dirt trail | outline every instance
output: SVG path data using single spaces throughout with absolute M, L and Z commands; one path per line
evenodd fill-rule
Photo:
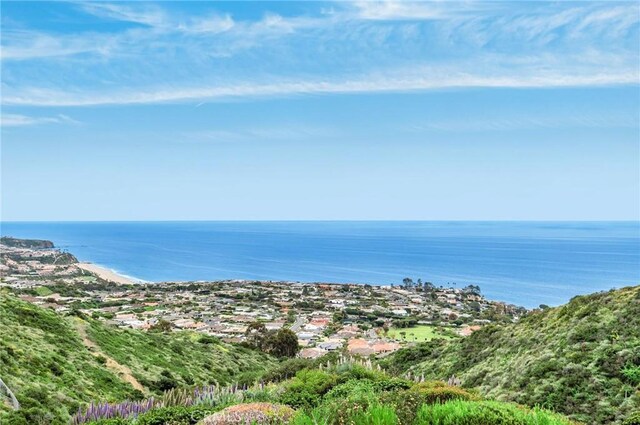
M 18 410 L 20 408 L 20 404 L 11 390 L 3 381 L 0 377 L 0 396 L 2 396 L 4 400 L 3 401 L 6 406 L 14 410 Z
M 97 344 L 90 340 L 86 331 L 86 324 L 82 323 L 83 324 L 77 324 L 77 328 L 82 339 L 83 344 L 87 347 L 90 353 L 95 356 L 103 356 L 106 360 L 106 367 L 115 372 L 136 389 L 144 393 L 148 392 L 133 375 L 131 369 L 128 367 L 119 363 L 102 351 L 100 347 Z

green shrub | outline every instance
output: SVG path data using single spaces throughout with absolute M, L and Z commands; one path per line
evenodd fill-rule
M 319 406 L 309 410 L 299 413 L 292 421 L 293 425 L 342 425 L 346 424 L 353 425 L 394 425 L 399 422 L 392 406 L 381 406 L 377 399 L 373 393 L 360 393 L 358 394 L 352 394 L 349 398 L 343 399 L 328 399 Z
M 366 394 L 374 395 L 377 391 L 374 382 L 367 380 L 350 380 L 333 388 L 325 395 L 325 399 L 328 400 L 334 399 L 335 400 L 345 399 L 350 397 L 363 395 Z
M 395 391 L 409 389 L 414 383 L 406 379 L 398 378 L 392 378 L 388 379 L 375 382 L 374 385 L 375 389 L 380 392 L 385 391 Z
M 210 414 L 215 412 L 215 409 L 199 406 L 191 407 L 176 406 L 172 407 L 162 408 L 152 410 L 139 416 L 135 422 L 135 425 L 194 425 Z
M 637 411 L 633 413 L 623 421 L 622 425 L 640 425 L 640 411 Z
M 622 369 L 621 373 L 631 384 L 636 385 L 640 385 L 640 366 L 627 365 L 626 367 Z
M 416 413 L 421 406 L 426 404 L 443 403 L 452 400 L 473 400 L 478 397 L 458 387 L 451 386 L 439 381 L 432 381 L 413 385 L 414 386 L 407 390 L 396 391 L 382 395 L 381 400 L 386 404 L 394 406 L 401 423 L 411 423 L 415 419 Z
M 266 382 L 279 382 L 294 377 L 300 370 L 311 368 L 312 364 L 311 360 L 300 358 L 295 358 L 286 360 L 280 363 L 275 367 L 267 371 L 261 378 Z
M 339 376 L 339 382 L 346 382 L 350 380 L 357 379 L 367 379 L 373 381 L 384 381 L 390 379 L 386 374 L 382 372 L 369 369 L 359 365 L 355 364 L 346 363 L 346 364 L 336 366 L 336 371 Z
M 240 374 L 236 377 L 236 383 L 240 386 L 250 386 L 255 383 L 259 381 L 262 375 L 259 371 L 247 371 Z
M 459 387 L 454 386 L 450 386 L 440 381 L 431 381 L 429 382 L 419 383 L 410 388 L 410 391 L 419 394 L 420 397 L 424 404 L 442 403 L 451 400 L 472 400 L 477 399 L 477 396 Z
M 379 396 L 375 389 L 375 384 L 369 380 L 352 380 L 335 387 L 327 393 L 324 397 L 320 407 L 324 412 L 322 416 L 327 424 L 344 424 L 353 422 L 353 415 L 367 411 L 372 406 L 380 405 Z
M 539 409 L 529 409 L 512 404 L 489 401 L 474 401 L 455 400 L 442 404 L 438 403 L 429 405 L 423 405 L 418 411 L 415 423 L 417 425 L 537 425 L 570 425 L 574 423 L 559 415 Z
M 398 418 L 393 408 L 389 406 L 379 405 L 369 405 L 366 410 L 362 411 L 357 410 L 353 413 L 351 415 L 349 423 L 356 425 L 394 425 L 398 424 Z
M 319 370 L 301 370 L 296 375 L 286 386 L 284 393 L 280 397 L 280 402 L 295 407 L 311 408 L 317 405 L 323 395 L 327 393 L 337 382 L 336 376 Z

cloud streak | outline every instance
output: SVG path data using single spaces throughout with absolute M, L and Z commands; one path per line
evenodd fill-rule
M 6 93 L 3 99 L 4 105 L 60 107 L 141 104 L 223 100 L 233 98 L 251 98 L 281 96 L 405 92 L 465 88 L 545 88 L 624 85 L 638 84 L 638 72 L 630 72 L 608 72 L 577 75 L 549 72 L 526 75 L 521 74 L 497 76 L 493 75 L 487 76 L 464 73 L 456 73 L 434 77 L 420 76 L 369 76 L 357 79 L 348 79 L 340 81 L 296 81 L 260 84 L 243 83 L 167 89 L 127 90 L 110 93 L 99 93 L 81 92 L 73 93 L 35 88 L 21 90 L 16 93 Z
M 79 124 L 79 122 L 62 113 L 54 117 L 36 117 L 17 114 L 3 114 L 0 117 L 0 127 L 19 127 L 49 124 Z

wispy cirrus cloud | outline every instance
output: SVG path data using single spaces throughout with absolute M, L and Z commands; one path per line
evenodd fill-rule
M 456 2 L 428 1 L 423 2 L 419 1 L 415 2 L 407 1 L 357 1 L 350 4 L 353 11 L 350 16 L 354 18 L 368 20 L 384 20 L 388 21 L 397 20 L 423 20 L 446 19 L 461 15 L 468 12 L 486 9 L 486 5 L 481 2 Z
M 426 130 L 432 130 L 446 132 L 475 132 L 517 131 L 524 129 L 550 129 L 576 127 L 581 128 L 630 128 L 637 129 L 640 125 L 637 116 L 629 115 L 622 116 L 618 114 L 604 115 L 585 114 L 581 115 L 556 117 L 543 115 L 536 116 L 526 115 L 501 117 L 491 116 L 487 117 L 461 120 L 432 120 L 408 126 L 405 130 L 412 132 L 422 132 Z
M 40 29 L 8 28 L 3 33 L 3 105 L 78 106 L 161 103 L 215 100 L 228 98 L 320 94 L 403 92 L 451 88 L 486 87 L 563 87 L 637 84 L 639 80 L 638 34 L 640 17 L 636 5 L 627 3 L 528 3 L 524 5 L 508 2 L 386 2 L 335 3 L 332 8 L 286 16 L 267 10 L 257 18 L 238 18 L 230 12 L 209 7 L 201 13 L 171 10 L 161 3 L 78 3 L 77 8 L 95 19 L 129 24 L 115 31 L 50 33 Z
M 242 142 L 250 140 L 307 140 L 312 137 L 328 137 L 335 136 L 336 130 L 331 128 L 314 126 L 294 125 L 289 124 L 269 127 L 259 127 L 236 129 L 215 129 L 199 131 L 192 131 L 181 134 L 179 138 L 182 142 L 203 143 L 225 143 Z
M 151 3 L 140 3 L 134 7 L 126 4 L 111 3 L 103 2 L 82 2 L 77 4 L 81 9 L 90 14 L 109 19 L 134 23 L 155 27 L 163 27 L 167 26 L 169 20 L 169 16 L 166 11 L 159 6 Z
M 423 74 L 414 70 L 409 74 L 395 73 L 365 75 L 357 78 L 338 80 L 297 80 L 268 83 L 252 83 L 240 82 L 228 84 L 206 85 L 194 87 L 157 87 L 145 89 L 129 89 L 107 93 L 80 91 L 74 93 L 41 88 L 28 88 L 6 93 L 2 101 L 6 105 L 63 107 L 74 106 L 122 105 L 133 104 L 173 103 L 222 100 L 230 98 L 251 98 L 283 96 L 399 92 L 470 88 L 547 88 L 562 87 L 607 86 L 638 83 L 638 72 L 622 70 L 617 72 L 585 73 L 581 75 L 572 75 L 558 71 L 540 71 L 533 73 L 512 75 L 507 73 L 503 75 L 493 74 L 488 75 L 432 69 L 424 69 Z
M 0 58 L 4 61 L 42 59 L 73 56 L 83 54 L 91 54 L 103 56 L 107 56 L 117 44 L 117 39 L 112 36 L 91 34 L 80 37 L 76 35 L 51 35 L 40 31 L 22 30 L 4 30 L 3 37 L 10 40 L 10 44 L 3 44 L 0 54 Z
M 0 127 L 18 127 L 48 124 L 80 124 L 80 122 L 75 120 L 68 116 L 63 114 L 58 114 L 57 116 L 49 117 L 37 117 L 18 114 L 0 114 Z

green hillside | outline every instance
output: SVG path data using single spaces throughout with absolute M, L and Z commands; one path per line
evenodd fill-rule
M 0 398 L 0 421 L 1 425 L 66 424 L 80 406 L 85 414 L 89 403 L 113 402 L 111 410 L 118 410 L 124 400 L 139 400 L 149 410 L 143 415 L 102 420 L 103 425 L 194 424 L 210 413 L 239 403 L 264 402 L 286 405 L 296 410 L 292 424 L 311 425 L 316 423 L 365 425 L 450 424 L 488 425 L 563 424 L 574 423 L 552 412 L 562 413 L 584 424 L 620 424 L 640 409 L 640 286 L 575 298 L 565 306 L 533 312 L 514 325 L 488 326 L 464 339 L 446 340 L 438 339 L 399 351 L 381 362 L 386 371 L 378 371 L 376 363 L 340 359 L 334 355 L 314 361 L 295 359 L 279 362 L 257 351 L 220 342 L 215 338 L 191 332 L 159 333 L 118 329 L 77 313 L 64 316 L 0 292 L 0 376 L 22 405 L 18 411 L 11 411 L 8 397 Z M 193 389 L 204 384 L 250 383 L 258 381 L 273 382 L 266 387 L 259 385 L 245 394 L 222 388 Z M 431 380 L 458 376 L 462 381 L 462 388 L 435 382 L 417 383 L 399 377 L 408 373 Z
M 273 364 L 272 358 L 252 350 L 223 343 L 213 338 L 186 332 L 177 334 L 145 333 L 107 326 L 92 319 L 61 315 L 20 300 L 8 294 L 0 293 L 0 377 L 15 395 L 21 405 L 20 411 L 12 412 L 7 403 L 0 399 L 0 424 L 67 423 L 71 414 L 75 413 L 79 406 L 93 400 L 116 401 L 127 399 L 139 399 L 147 395 L 159 394 L 171 387 L 199 384 L 218 383 L 225 384 L 262 371 Z
M 399 351 L 385 362 L 385 366 L 395 372 L 409 371 L 430 378 L 441 378 L 455 375 L 461 379 L 463 386 L 476 389 L 486 397 L 512 401 L 531 406 L 540 406 L 564 413 L 577 420 L 592 424 L 604 424 L 619 423 L 633 411 L 640 409 L 640 286 L 572 298 L 567 305 L 531 313 L 518 323 L 501 326 L 489 326 L 459 341 L 436 340 Z
M 531 409 L 517 404 L 483 399 L 480 395 L 440 381 L 415 382 L 411 380 L 399 378 L 379 370 L 372 362 L 344 357 L 330 357 L 317 361 L 296 359 L 283 362 L 270 374 L 275 380 L 265 385 L 261 383 L 245 389 L 213 388 L 187 388 L 168 391 L 161 398 L 137 403 L 120 403 L 89 406 L 74 417 L 73 425 L 239 425 L 243 424 L 264 425 L 523 425 L 582 425 L 554 412 L 538 408 Z M 283 375 L 290 376 L 297 370 L 292 378 L 283 380 Z

